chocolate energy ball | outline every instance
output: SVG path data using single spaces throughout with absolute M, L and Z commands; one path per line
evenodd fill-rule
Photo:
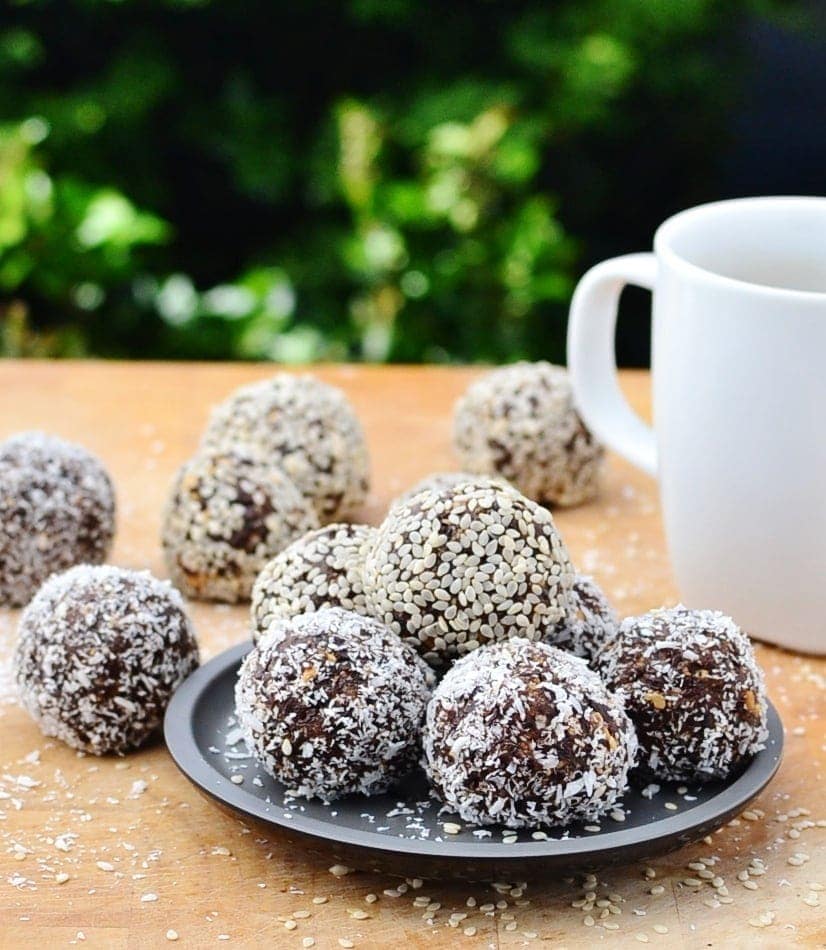
M 640 771 L 643 776 L 676 781 L 706 781 L 726 778 L 741 764 L 764 747 L 767 736 L 766 721 L 767 707 L 764 678 L 756 662 L 751 644 L 731 618 L 711 610 L 691 610 L 681 606 L 670 609 L 661 609 L 622 621 L 617 637 L 607 643 L 597 658 L 598 667 L 609 686 L 623 696 L 629 714 L 636 726 L 640 744 Z
M 381 526 L 365 557 L 364 584 L 368 609 L 408 643 L 416 647 L 431 665 L 441 666 L 483 644 L 516 636 L 536 639 L 565 616 L 573 574 L 566 549 L 547 510 L 511 490 L 478 478 L 437 492 L 426 491 L 393 508 Z
M 587 428 L 574 407 L 571 386 L 566 369 L 544 362 L 521 362 L 494 370 L 472 384 L 456 404 L 454 414 L 454 445 L 462 467 L 472 472 L 502 476 L 526 496 L 543 505 L 573 506 L 596 496 L 605 451 Z
M 267 563 L 253 586 L 251 611 L 253 640 L 257 642 L 274 620 L 289 618 L 325 607 L 338 607 L 361 614 L 367 613 L 362 577 L 365 551 L 375 534 L 375 529 L 367 525 L 332 524 L 311 532 L 296 540 Z
M 363 504 L 369 488 L 369 460 L 364 433 L 352 407 L 343 392 L 308 375 L 296 376 L 282 373 L 261 382 L 239 388 L 212 412 L 203 440 L 203 447 L 225 450 L 236 450 L 282 469 L 314 507 L 321 524 L 349 520 Z
M 278 470 L 233 453 L 204 451 L 185 463 L 176 476 L 163 518 L 162 541 L 167 566 L 174 583 L 189 597 L 234 603 L 249 599 L 254 580 L 267 561 L 298 537 L 318 526 L 315 512 L 288 477 Z
M 177 590 L 147 573 L 106 566 L 81 565 L 48 579 L 21 615 L 14 665 L 22 704 L 47 736 L 55 737 L 78 749 L 95 754 L 124 753 L 141 746 L 159 727 L 171 696 L 183 679 L 198 666 L 199 653 L 194 633 Z
M 568 610 L 564 618 L 548 631 L 544 641 L 567 651 L 591 663 L 607 641 L 616 636 L 619 624 L 618 615 L 608 601 L 603 591 L 592 577 L 576 574 L 570 594 Z
M 613 807 L 626 790 L 628 774 L 635 761 L 637 737 L 622 704 L 582 660 L 548 645 L 516 637 L 504 643 L 486 646 L 456 662 L 437 686 L 427 710 L 423 741 L 427 776 L 448 807 L 467 822 L 480 825 L 499 824 L 514 828 L 596 819 Z
M 111 480 L 100 460 L 80 446 L 40 432 L 26 432 L 15 436 L 0 444 L 0 604 L 19 606 L 26 604 L 46 578 L 77 563 L 100 563 L 105 559 L 111 547 L 115 526 L 115 498 Z
M 242 664 L 236 688 L 236 712 L 248 745 L 266 770 L 297 796 L 329 801 L 350 793 L 375 794 L 385 791 L 414 766 L 419 755 L 421 728 L 433 676 L 415 652 L 378 621 L 338 608 L 327 608 L 275 623 Z

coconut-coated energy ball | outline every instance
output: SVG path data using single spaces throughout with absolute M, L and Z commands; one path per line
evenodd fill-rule
M 78 749 L 94 754 L 125 753 L 142 745 L 160 726 L 169 701 L 177 686 L 199 665 L 198 643 L 179 594 L 168 582 L 160 581 L 148 573 L 107 566 L 80 565 L 49 579 L 21 615 L 14 666 L 22 704 L 47 736 L 55 737 Z
M 205 448 L 236 450 L 281 469 L 313 505 L 321 524 L 349 520 L 363 504 L 369 488 L 369 458 L 363 430 L 354 410 L 342 391 L 311 376 L 280 373 L 270 379 L 239 388 L 212 411 L 202 443 Z
M 575 505 L 593 498 L 597 494 L 604 453 L 603 448 L 587 428 L 574 407 L 572 390 L 567 371 L 562 367 L 543 362 L 518 362 L 492 371 L 473 383 L 455 405 L 453 431 L 454 445 L 462 467 L 471 472 L 502 476 L 526 496 L 543 505 Z
M 613 807 L 626 790 L 629 771 L 635 763 L 636 740 L 633 726 L 621 704 L 583 660 L 542 643 L 516 638 L 481 648 L 457 661 L 437 686 L 427 710 L 423 741 L 427 776 L 447 806 L 467 822 L 480 825 L 499 824 L 514 828 L 596 819 Z
M 603 591 L 593 578 L 577 573 L 571 588 L 567 613 L 555 626 L 550 629 L 544 639 L 547 643 L 568 651 L 590 663 L 606 643 L 616 635 L 619 624 L 619 617 L 608 601 Z
M 352 793 L 371 795 L 385 791 L 415 766 L 420 750 L 421 729 L 433 676 L 418 655 L 378 621 L 338 608 L 324 608 L 313 613 L 275 622 L 242 664 L 236 687 L 236 713 L 249 747 L 265 769 L 294 795 L 328 801 Z
M 640 770 L 643 775 L 674 781 L 706 781 L 725 778 L 765 745 L 767 704 L 763 674 L 756 662 L 750 642 L 731 618 L 712 610 L 691 610 L 679 605 L 623 620 L 617 636 L 597 655 L 597 665 L 608 685 L 624 698 L 628 713 L 636 725 L 640 746 Z
M 310 532 L 295 541 L 268 562 L 259 575 L 253 587 L 251 609 L 253 641 L 263 637 L 273 620 L 289 618 L 325 607 L 339 607 L 362 614 L 367 613 L 362 577 L 365 551 L 375 534 L 375 529 L 367 525 L 347 524 L 332 524 Z
M 26 604 L 43 582 L 51 575 L 79 563 L 99 563 L 105 560 L 111 547 L 115 526 L 115 498 L 112 482 L 101 461 L 80 446 L 40 432 L 24 432 L 0 444 L 0 604 L 19 606 Z
M 364 586 L 369 611 L 417 649 L 431 665 L 441 666 L 483 644 L 516 636 L 539 639 L 566 614 L 573 573 L 567 551 L 548 511 L 510 489 L 480 478 L 438 491 L 424 491 L 389 511 L 365 557 Z
M 267 561 L 298 537 L 318 526 L 315 512 L 288 477 L 278 470 L 233 453 L 203 451 L 184 464 L 175 478 L 163 517 L 162 542 L 167 567 L 174 584 L 189 597 L 233 603 L 248 600 L 255 579 Z

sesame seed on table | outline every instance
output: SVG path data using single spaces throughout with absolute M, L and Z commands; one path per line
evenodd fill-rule
M 648 862 L 541 883 L 504 881 L 496 885 L 410 881 L 356 871 L 311 857 L 255 825 L 246 825 L 205 800 L 176 769 L 161 742 L 125 758 L 83 756 L 42 734 L 18 705 L 9 665 L 19 611 L 0 609 L 0 948 L 37 944 L 116 948 L 217 945 L 295 947 L 516 947 L 544 943 L 568 948 L 643 943 L 689 947 L 765 945 L 811 946 L 826 943 L 826 661 L 758 644 L 770 694 L 787 728 L 785 761 L 770 787 L 740 816 L 707 840 Z M 235 387 L 273 375 L 273 366 L 250 365 L 0 361 L 0 438 L 35 427 L 81 443 L 104 461 L 116 482 L 118 529 L 109 562 L 166 576 L 159 538 L 162 511 L 174 473 L 197 446 L 210 409 Z M 460 467 L 449 446 L 453 402 L 482 371 L 468 368 L 323 366 L 312 372 L 346 392 L 364 425 L 372 459 L 372 485 L 364 519 L 377 525 L 391 500 L 421 477 Z M 678 601 L 665 555 L 654 482 L 611 455 L 603 489 L 595 502 L 553 513 L 576 567 L 598 580 L 622 616 Z M 248 636 L 248 607 L 189 602 L 190 610 L 206 660 Z M 648 373 L 624 372 L 621 383 L 637 409 L 649 410 Z

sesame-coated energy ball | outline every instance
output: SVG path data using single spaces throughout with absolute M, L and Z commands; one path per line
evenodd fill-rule
M 239 388 L 213 410 L 201 445 L 207 448 L 238 451 L 281 469 L 313 505 L 321 524 L 349 520 L 364 502 L 369 486 L 369 459 L 364 433 L 351 405 L 342 391 L 308 375 L 297 376 L 281 373 L 269 379 Z
M 419 755 L 421 730 L 433 675 L 416 653 L 378 621 L 338 608 L 328 608 L 275 623 L 243 662 L 236 687 L 236 713 L 248 745 L 265 769 L 294 795 L 329 801 L 351 793 L 377 794 L 386 790 L 413 768 Z
M 115 500 L 112 482 L 101 462 L 83 447 L 40 432 L 26 432 L 15 436 L 0 444 L 0 604 L 19 606 L 26 604 L 42 583 L 51 575 L 79 563 L 99 563 L 106 559 L 114 536 Z
M 428 707 L 423 740 L 426 774 L 446 805 L 467 822 L 480 825 L 499 824 L 514 828 L 596 819 L 613 807 L 626 789 L 628 774 L 636 759 L 635 731 L 621 704 L 583 660 L 542 643 L 517 638 L 485 647 L 457 661 L 440 682 Z
M 566 548 L 548 511 L 511 490 L 479 478 L 451 488 L 419 493 L 407 503 L 395 506 L 383 522 L 365 558 L 364 585 L 369 611 L 422 653 L 433 666 L 441 666 L 483 644 L 516 636 L 539 639 L 566 614 L 573 574 Z
M 325 607 L 338 607 L 361 614 L 367 613 L 362 577 L 365 551 L 375 534 L 375 529 L 367 525 L 345 524 L 332 524 L 308 533 L 296 540 L 267 563 L 253 586 L 251 608 L 253 641 L 263 637 L 273 620 L 289 618 Z
M 281 472 L 233 453 L 204 451 L 183 465 L 176 476 L 163 518 L 162 539 L 165 558 L 173 582 L 189 597 L 232 602 L 248 600 L 255 578 L 268 560 L 298 537 L 318 525 L 315 512 L 293 483 Z
M 763 675 L 756 662 L 751 644 L 731 618 L 712 610 L 691 610 L 680 606 L 670 609 L 661 609 L 622 621 L 617 636 L 598 653 L 597 665 L 607 684 L 624 698 L 628 713 L 636 725 L 640 746 L 640 768 L 642 775 L 676 781 L 706 781 L 725 778 L 764 746 L 767 738 L 766 720 L 767 704 Z
M 22 613 L 14 665 L 22 704 L 47 736 L 55 737 L 78 749 L 94 754 L 125 753 L 140 746 L 158 729 L 173 691 L 198 664 L 198 646 L 180 595 L 168 584 L 148 574 L 114 567 L 81 565 L 50 578 Z
M 502 476 L 528 497 L 544 505 L 570 506 L 589 500 L 596 495 L 605 451 L 587 428 L 574 407 L 571 384 L 566 369 L 544 362 L 521 362 L 494 370 L 473 383 L 456 403 L 454 415 L 454 445 L 462 467 L 471 472 Z
M 619 624 L 618 615 L 607 599 L 603 591 L 592 577 L 576 574 L 569 598 L 569 607 L 565 617 L 549 630 L 544 641 L 569 652 L 591 663 L 604 644 L 616 635 Z

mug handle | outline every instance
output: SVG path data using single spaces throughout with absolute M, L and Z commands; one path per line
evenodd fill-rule
M 650 475 L 655 476 L 657 469 L 657 452 L 654 432 L 633 410 L 622 393 L 618 381 L 614 342 L 619 297 L 624 285 L 631 284 L 654 291 L 657 271 L 656 256 L 652 253 L 637 253 L 610 259 L 595 266 L 580 279 L 572 299 L 569 318 L 567 342 L 567 360 L 576 406 L 588 426 L 600 440 Z

